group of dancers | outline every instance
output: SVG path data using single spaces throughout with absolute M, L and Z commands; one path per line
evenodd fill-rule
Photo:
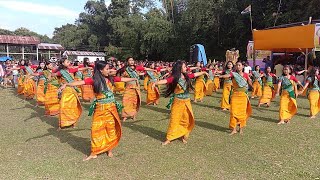
M 118 144 L 122 134 L 120 116 L 123 122 L 130 118 L 135 119 L 139 110 L 141 103 L 140 85 L 139 81 L 141 76 L 145 76 L 144 83 L 147 105 L 158 105 L 161 92 L 161 85 L 166 85 L 165 97 L 170 97 L 169 103 L 166 107 L 171 109 L 169 125 L 166 138 L 162 145 L 166 145 L 177 139 L 181 139 L 182 143 L 187 143 L 188 137 L 195 125 L 195 120 L 191 104 L 190 91 L 194 92 L 194 102 L 201 103 L 206 95 L 210 96 L 220 88 L 220 81 L 223 81 L 223 90 L 221 100 L 221 110 L 230 111 L 230 119 L 229 126 L 231 130 L 230 136 L 238 133 L 242 134 L 252 110 L 247 88 L 252 87 L 252 93 L 251 98 L 259 98 L 259 107 L 264 104 L 269 107 L 274 97 L 280 94 L 279 124 L 289 123 L 297 111 L 297 96 L 307 91 L 310 104 L 310 117 L 314 118 L 320 109 L 319 94 L 319 69 L 311 68 L 305 84 L 299 91 L 296 84 L 302 84 L 296 79 L 290 66 L 284 66 L 282 77 L 277 77 L 271 72 L 271 67 L 267 67 L 264 72 L 260 71 L 260 67 L 256 66 L 250 74 L 244 73 L 244 64 L 240 61 L 235 64 L 227 61 L 223 70 L 216 64 L 205 65 L 199 61 L 193 66 L 188 65 L 185 61 L 177 61 L 166 65 L 153 62 L 149 62 L 145 65 L 137 65 L 132 57 L 128 57 L 125 62 L 112 65 L 105 61 L 97 61 L 93 64 L 89 64 L 89 59 L 85 58 L 82 64 L 74 64 L 66 58 L 61 59 L 57 68 L 55 62 L 40 62 L 38 66 L 32 65 L 27 60 L 21 60 L 17 67 L 7 67 L 7 71 L 19 71 L 17 93 L 23 95 L 27 99 L 32 99 L 36 96 L 37 106 L 44 106 L 46 116 L 59 116 L 58 130 L 71 127 L 75 127 L 82 113 L 82 108 L 80 100 L 91 102 L 88 115 L 93 116 L 91 130 L 91 154 L 83 160 L 95 159 L 100 153 L 106 153 L 109 157 L 113 156 L 112 151 Z M 122 104 L 116 101 L 114 93 L 123 93 Z

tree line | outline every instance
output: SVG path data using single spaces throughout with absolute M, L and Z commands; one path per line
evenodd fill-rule
M 51 39 L 49 37 L 40 35 L 22 28 L 17 32 L 6 32 L 19 35 L 34 35 L 40 37 L 42 42 L 50 42 L 62 44 L 66 49 L 71 50 L 106 51 L 108 55 L 123 59 L 127 56 L 133 56 L 139 59 L 165 60 L 188 59 L 189 55 L 190 46 L 197 43 L 205 45 L 207 56 L 212 59 L 224 60 L 224 56 L 227 49 L 235 48 L 240 50 L 240 57 L 244 59 L 248 41 L 252 39 L 249 15 L 241 15 L 242 10 L 251 4 L 252 10 L 253 29 L 262 29 L 283 24 L 305 21 L 311 16 L 315 19 L 320 19 L 320 11 L 316 8 L 320 5 L 318 0 L 283 0 L 279 1 L 271 0 L 157 0 L 112 0 L 110 5 L 107 6 L 104 0 L 98 0 L 96 1 L 88 0 L 84 7 L 84 11 L 79 14 L 79 16 L 74 24 L 67 24 L 56 28 Z M 0 30 L 0 34 L 3 34 L 5 30 Z

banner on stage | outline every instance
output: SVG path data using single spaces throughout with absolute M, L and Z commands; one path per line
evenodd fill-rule
M 314 38 L 315 36 L 314 41 L 315 47 L 315 51 L 320 51 L 320 23 L 316 23 L 315 28 L 315 34 Z
M 270 58 L 272 53 L 271 51 L 263 50 L 257 50 L 255 51 L 256 55 L 256 60 L 263 60 L 263 59 L 268 57 L 266 56 L 270 56 Z M 247 46 L 247 60 L 253 60 L 253 53 L 254 53 L 253 51 L 254 43 L 253 41 L 249 41 L 248 45 Z

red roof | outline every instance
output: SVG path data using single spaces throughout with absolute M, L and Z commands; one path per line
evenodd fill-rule
M 36 45 L 40 43 L 40 39 L 36 37 L 26 36 L 20 36 L 4 35 L 0 35 L 0 44 L 21 44 L 32 45 Z
M 61 46 L 63 45 L 57 44 L 42 43 L 38 44 L 38 49 L 41 50 L 63 50 L 65 49 Z

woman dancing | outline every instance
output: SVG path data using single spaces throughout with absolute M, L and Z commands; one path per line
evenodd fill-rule
M 173 67 L 171 76 L 167 79 L 161 80 L 153 84 L 153 89 L 157 85 L 168 84 L 168 88 L 166 92 L 166 98 L 172 94 L 174 95 L 171 98 L 170 102 L 172 102 L 171 110 L 169 127 L 167 132 L 166 141 L 161 144 L 166 145 L 172 141 L 176 139 L 181 138 L 184 143 L 187 143 L 187 139 L 193 128 L 195 123 L 194 121 L 194 117 L 191 105 L 190 98 L 189 90 L 193 88 L 191 83 L 191 79 L 205 75 L 209 74 L 206 72 L 199 72 L 191 74 L 187 74 L 187 70 L 186 63 L 182 61 L 178 60 Z
M 243 129 L 246 125 L 248 119 L 252 113 L 252 110 L 248 95 L 248 85 L 252 86 L 252 84 L 251 79 L 250 79 L 248 74 L 243 72 L 244 68 L 244 66 L 241 62 L 237 62 L 236 65 L 236 72 L 232 72 L 229 74 L 223 75 L 219 77 L 226 78 L 231 78 L 232 80 L 232 86 L 233 86 L 231 98 L 230 111 L 230 121 L 229 126 L 232 131 L 229 135 L 233 135 L 237 133 L 237 126 L 239 126 L 239 133 L 241 134 L 243 133 Z
M 281 88 L 280 107 L 279 113 L 280 121 L 278 124 L 282 124 L 289 123 L 292 118 L 297 112 L 297 104 L 296 99 L 298 95 L 297 85 L 298 81 L 293 75 L 291 75 L 290 67 L 288 66 L 284 66 L 283 70 L 283 74 L 279 79 L 277 91 L 277 95 L 279 95 Z
M 104 61 L 97 61 L 95 66 L 93 78 L 87 78 L 81 81 L 74 81 L 63 85 L 60 89 L 63 89 L 69 86 L 73 87 L 81 85 L 92 85 L 96 98 L 90 107 L 89 116 L 93 114 L 91 132 L 91 154 L 83 160 L 85 161 L 92 159 L 97 158 L 97 155 L 107 152 L 108 157 L 113 157 L 112 151 L 118 144 L 122 135 L 122 132 L 119 114 L 120 106 L 116 103 L 112 88 L 114 82 L 123 82 L 138 81 L 134 78 L 129 78 L 111 77 L 110 72 L 109 65 Z

